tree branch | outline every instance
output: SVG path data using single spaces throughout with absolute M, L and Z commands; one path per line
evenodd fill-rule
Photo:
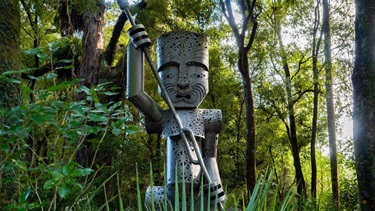
M 28 17 L 31 27 L 33 30 L 34 31 L 36 31 L 34 25 L 32 18 L 32 16 L 30 10 L 28 6 L 24 0 L 21 0 L 22 6 L 23 6 L 26 13 Z
M 237 42 L 237 46 L 240 47 L 240 35 L 239 30 L 235 22 L 235 17 L 234 19 L 233 11 L 231 5 L 231 1 L 229 0 L 225 0 L 225 4 L 223 0 L 220 0 L 220 4 L 222 9 L 222 13 L 223 13 L 225 18 L 226 18 L 228 22 L 231 27 L 234 34 L 235 38 Z
M 301 90 L 293 95 L 298 95 L 298 97 L 294 100 L 293 101 L 293 107 L 303 96 L 303 95 L 309 92 L 314 92 L 314 90 L 312 89 L 310 89 L 311 87 L 309 89 L 302 91 Z

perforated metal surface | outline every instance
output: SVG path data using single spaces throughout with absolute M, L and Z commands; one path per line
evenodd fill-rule
M 158 38 L 157 43 L 158 65 L 159 72 L 161 67 L 166 64 L 172 62 L 176 62 L 180 64 L 184 63 L 195 62 L 199 63 L 205 66 L 204 68 L 207 70 L 209 69 L 208 44 L 207 38 L 202 35 L 186 31 L 174 31 L 165 34 Z
M 216 134 L 220 133 L 222 126 L 222 115 L 221 110 L 217 109 L 177 109 L 176 111 L 180 118 L 182 123 L 183 127 L 189 128 L 193 131 L 195 136 L 198 137 L 204 138 L 208 132 L 213 132 L 214 137 L 216 138 Z M 165 110 L 163 115 L 163 119 L 159 122 L 154 122 L 146 119 L 146 128 L 148 133 L 158 133 L 162 132 L 164 138 L 171 136 L 175 136 L 179 135 L 179 131 L 177 123 L 172 114 L 170 110 Z
M 154 200 L 154 205 L 156 210 L 163 210 L 163 206 L 165 198 L 164 199 L 165 193 L 165 188 L 162 186 L 153 186 L 153 191 L 150 186 L 147 188 L 145 198 L 145 203 L 150 209 L 152 205 L 152 201 L 151 194 L 153 194 Z

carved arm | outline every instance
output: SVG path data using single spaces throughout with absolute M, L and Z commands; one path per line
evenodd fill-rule
M 134 45 L 129 43 L 127 50 L 127 99 L 131 101 L 146 117 L 155 122 L 160 121 L 163 117 L 163 111 L 160 107 L 148 94 L 144 92 L 144 57 L 143 52 L 139 49 L 135 49 Z

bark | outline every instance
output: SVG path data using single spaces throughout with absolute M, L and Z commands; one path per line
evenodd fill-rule
M 19 40 L 20 30 L 20 17 L 19 4 L 18 0 L 0 0 L 0 10 L 3 12 L 0 16 L 0 74 L 10 70 L 18 70 L 19 66 L 19 50 L 20 44 Z M 10 108 L 16 106 L 20 103 L 19 98 L 19 91 L 18 86 L 14 83 L 7 82 L 0 79 L 0 108 Z M 3 187 L 3 175 L 0 170 L 0 195 L 3 199 L 4 193 L 2 193 Z M 0 124 L 2 128 L 4 124 L 8 124 L 7 119 L 0 118 Z M 19 76 L 13 74 L 12 78 L 18 78 Z M 0 156 L 0 162 L 2 162 L 2 156 Z
M 85 16 L 84 21 L 83 35 L 82 39 L 83 51 L 81 65 L 78 72 L 78 77 L 85 80 L 79 85 L 84 85 L 89 88 L 98 84 L 98 73 L 99 71 L 103 53 L 104 38 L 103 34 L 105 5 L 103 0 L 94 0 L 90 2 L 95 2 L 99 5 L 96 10 L 92 9 L 88 10 Z M 83 96 L 79 96 L 79 100 L 83 100 Z
M 335 122 L 335 118 L 333 97 L 332 74 L 331 44 L 330 25 L 329 5 L 328 0 L 323 0 L 323 29 L 324 39 L 325 61 L 325 73 L 326 79 L 325 83 L 326 91 L 326 100 L 328 123 L 329 140 L 330 156 L 331 174 L 332 188 L 333 198 L 335 205 L 335 210 L 338 210 L 340 206 L 339 183 L 338 178 L 338 173 L 337 154 L 336 143 Z
M 238 116 L 236 122 L 236 128 L 237 132 L 236 139 L 236 144 L 237 142 L 235 156 L 236 170 L 237 180 L 240 181 L 244 180 L 243 167 L 243 165 L 240 158 L 241 151 L 241 141 L 243 137 L 242 138 L 241 131 L 241 121 L 243 118 L 243 108 L 244 102 L 242 102 L 240 106 L 240 111 L 239 109 Z
M 287 103 L 289 123 L 289 138 L 291 145 L 294 164 L 296 176 L 297 186 L 297 193 L 301 196 L 306 197 L 306 187 L 300 160 L 298 143 L 296 122 L 294 110 L 294 102 L 292 92 L 292 83 L 290 71 L 287 59 L 286 52 L 282 40 L 280 23 L 275 23 L 275 28 L 277 35 L 277 39 L 278 39 L 281 52 L 282 63 L 285 76 L 285 83 L 286 81 L 285 88 L 286 86 Z
M 245 151 L 246 159 L 246 173 L 247 189 L 250 194 L 256 185 L 256 144 L 255 121 L 255 114 L 253 98 L 252 89 L 252 85 L 250 77 L 248 59 L 247 53 L 240 53 L 240 58 L 238 63 L 242 78 L 243 84 L 244 94 L 244 98 L 246 113 L 246 126 L 247 130 L 246 137 L 246 153 Z
M 103 37 L 104 19 L 105 5 L 104 0 L 91 0 L 85 15 L 84 18 L 82 43 L 83 47 L 83 52 L 82 59 L 80 67 L 78 71 L 78 77 L 84 79 L 79 85 L 84 86 L 90 88 L 98 84 L 98 75 L 103 54 L 104 36 Z M 77 162 L 81 165 L 85 167 L 89 167 L 92 163 L 93 154 L 92 149 L 91 143 L 85 140 L 82 136 L 80 142 L 82 142 L 81 148 L 77 152 Z M 77 93 L 77 100 L 85 100 L 86 96 L 84 93 Z
M 375 134 L 375 128 L 374 124 L 375 118 L 375 59 L 374 55 L 375 49 L 375 1 L 369 0 L 356 0 L 355 37 L 355 62 L 352 76 L 353 88 L 353 97 L 354 107 L 353 112 L 354 134 L 354 148 L 358 185 L 361 210 L 375 210 Z
M 0 0 L 0 8 L 2 12 L 0 16 L 0 74 L 6 71 L 15 70 L 19 70 L 19 50 L 20 42 L 19 38 L 20 30 L 20 20 L 19 1 L 15 0 Z M 8 82 L 1 80 L 0 83 L 0 107 L 10 108 L 19 104 L 19 90 L 17 84 Z M 11 77 L 15 78 L 19 78 L 19 75 L 12 75 Z

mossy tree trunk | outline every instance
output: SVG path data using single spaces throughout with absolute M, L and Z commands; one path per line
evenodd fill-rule
M 375 1 L 371 0 L 356 0 L 355 37 L 355 62 L 352 76 L 353 88 L 353 100 L 354 106 L 353 110 L 354 132 L 354 149 L 360 201 L 361 210 L 375 210 L 375 123 L 375 55 Z
M 0 74 L 6 71 L 19 69 L 19 49 L 20 43 L 19 39 L 20 27 L 20 21 L 19 0 L 0 0 L 0 10 L 3 12 L 0 16 Z M 9 108 L 14 106 L 19 103 L 19 90 L 17 84 L 3 81 L 0 81 L 0 107 L 4 107 Z M 15 75 L 11 77 L 19 77 Z
M 0 0 L 0 10 L 2 13 L 0 16 L 0 74 L 10 70 L 19 70 L 19 48 L 20 44 L 19 40 L 20 26 L 20 21 L 19 0 Z M 0 79 L 0 108 L 8 109 L 19 104 L 19 90 L 17 84 L 4 81 Z M 3 182 L 2 173 L 0 170 L 0 198 L 3 197 L 2 192 L 3 186 Z M 8 121 L 0 116 L 0 127 L 4 127 L 2 126 Z M 14 75 L 10 77 L 18 78 L 18 76 Z M 2 156 L 0 156 L 0 163 L 2 160 Z
M 104 0 L 90 0 L 88 6 L 87 10 L 84 15 L 83 34 L 82 40 L 83 52 L 81 63 L 80 67 L 78 71 L 78 77 L 84 79 L 79 85 L 81 86 L 85 86 L 89 88 L 98 85 L 98 77 L 101 65 L 103 55 L 104 43 L 104 36 L 103 32 L 104 26 L 104 22 L 105 4 Z M 81 165 L 85 167 L 90 167 L 93 161 L 93 153 L 92 144 L 82 138 L 80 150 L 77 151 L 77 162 Z M 78 93 L 77 100 L 85 100 L 86 96 L 84 93 Z

